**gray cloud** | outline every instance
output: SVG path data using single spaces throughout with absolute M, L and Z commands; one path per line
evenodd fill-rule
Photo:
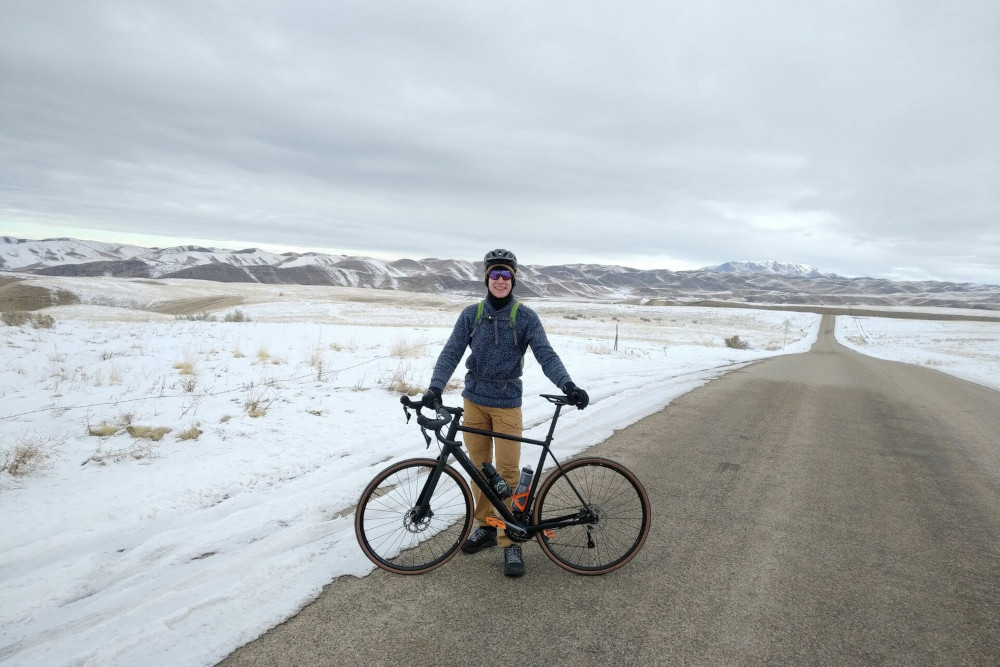
M 0 37 L 0 226 L 31 220 L 95 230 L 331 248 L 406 256 L 478 257 L 486 246 L 509 245 L 529 263 L 592 261 L 693 266 L 740 258 L 798 261 L 846 274 L 1000 282 L 1000 130 L 1000 7 L 993 2 L 679 3 L 466 3 L 162 2 L 5 2 Z

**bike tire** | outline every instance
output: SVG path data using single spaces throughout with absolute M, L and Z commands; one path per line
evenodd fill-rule
M 355 515 L 355 529 L 358 542 L 366 556 L 381 569 L 400 574 L 422 574 L 443 565 L 455 555 L 471 531 L 473 522 L 473 498 L 467 482 L 450 466 L 444 466 L 430 501 L 432 516 L 421 522 L 413 521 L 412 511 L 429 475 L 439 463 L 434 459 L 408 459 L 390 466 L 379 473 L 362 492 Z
M 542 532 L 536 535 L 542 550 L 555 564 L 573 573 L 584 575 L 600 575 L 616 570 L 630 561 L 642 547 L 648 535 L 651 523 L 650 503 L 646 491 L 635 475 L 619 463 L 602 458 L 588 457 L 573 461 L 552 472 L 540 488 L 534 511 L 534 523 L 539 524 L 584 510 L 581 496 L 598 516 L 598 522 L 553 529 L 551 537 Z

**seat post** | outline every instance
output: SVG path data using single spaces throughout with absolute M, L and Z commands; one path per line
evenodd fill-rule
M 563 405 L 558 403 L 556 405 L 554 414 L 550 424 L 550 428 L 546 437 L 546 444 L 550 444 L 553 436 L 557 421 Z

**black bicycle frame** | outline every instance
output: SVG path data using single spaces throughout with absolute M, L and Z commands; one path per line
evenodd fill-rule
M 555 411 L 545 440 L 537 440 L 491 431 L 467 427 L 459 423 L 464 410 L 460 408 L 444 408 L 453 416 L 446 436 L 442 438 L 439 430 L 435 432 L 442 445 L 436 468 L 432 471 L 418 499 L 415 508 L 416 519 L 422 519 L 430 509 L 425 501 L 433 491 L 449 458 L 453 456 L 495 508 L 502 516 L 507 528 L 511 528 L 527 539 L 541 531 L 586 523 L 595 523 L 598 519 L 567 476 L 566 479 L 585 509 L 572 515 L 557 517 L 540 524 L 531 524 L 536 492 L 546 458 L 550 455 L 561 472 L 562 466 L 550 450 L 556 424 L 563 404 L 557 402 Z M 517 518 L 491 486 L 481 471 L 475 467 L 456 438 L 459 432 L 478 434 L 543 447 L 531 484 L 522 522 Z

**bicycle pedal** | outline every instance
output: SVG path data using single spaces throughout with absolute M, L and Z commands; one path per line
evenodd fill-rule
M 494 517 L 487 517 L 485 522 L 488 525 L 498 529 L 499 530 L 506 530 L 506 523 L 502 520 L 498 518 Z

